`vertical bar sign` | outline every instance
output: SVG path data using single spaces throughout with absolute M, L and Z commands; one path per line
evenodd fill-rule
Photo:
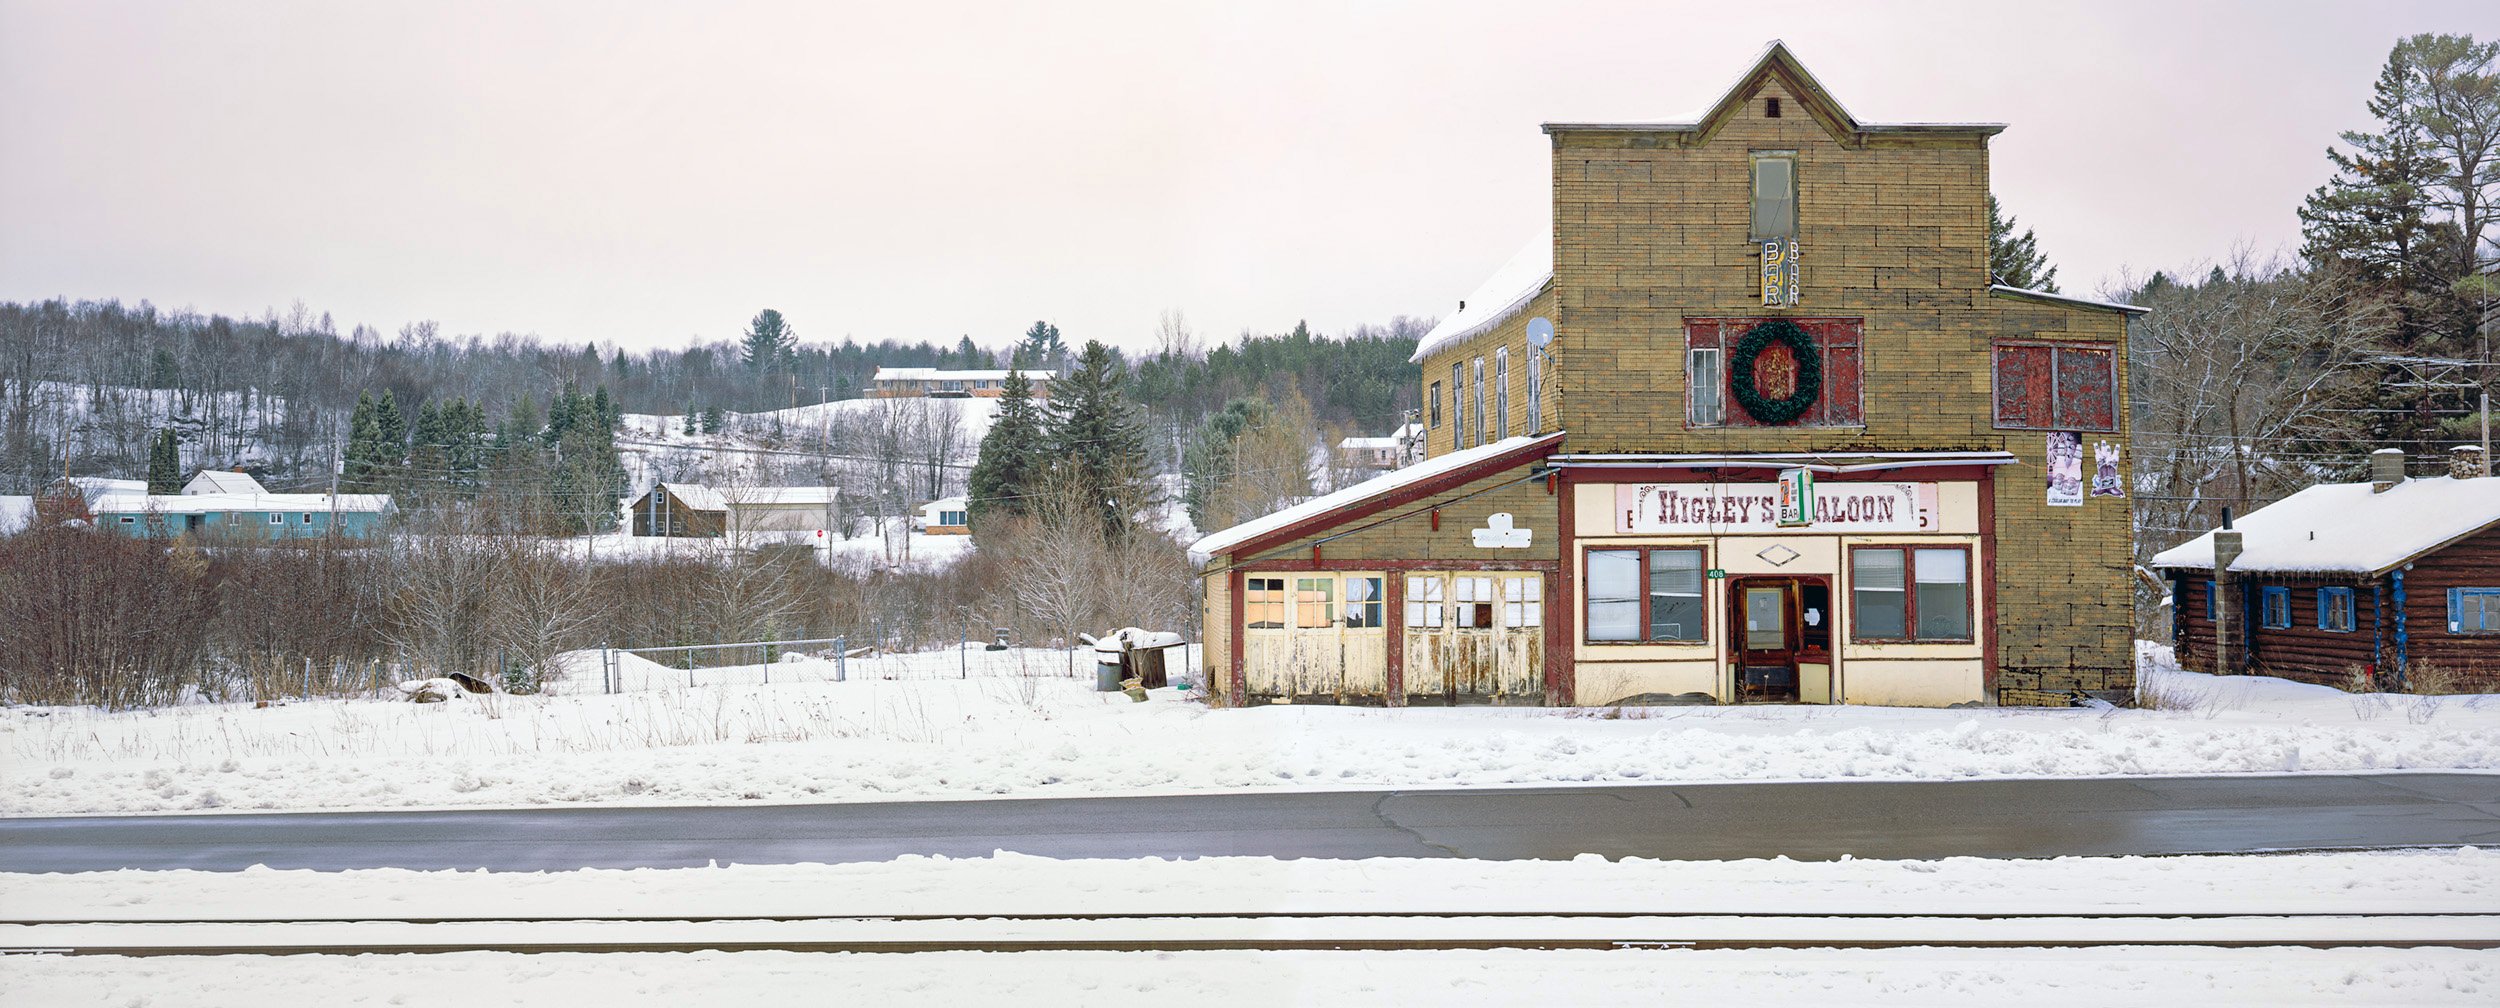
M 1761 241 L 1761 282 L 1762 304 L 1769 307 L 1792 306 L 1800 304 L 1799 285 L 1799 245 L 1793 237 L 1782 239 L 1769 239 Z
M 1784 470 L 1779 475 L 1777 496 L 1777 525 L 1784 527 L 1810 526 L 1816 519 L 1816 504 L 1812 471 L 1801 466 Z
M 1781 239 L 1769 239 L 1761 242 L 1761 303 L 1765 306 L 1773 307 L 1783 305 L 1786 255 L 1786 242 Z

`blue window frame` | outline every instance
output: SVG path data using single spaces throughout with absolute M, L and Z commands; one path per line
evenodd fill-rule
M 2317 629 L 2335 632 L 2351 632 L 2355 625 L 2354 594 L 2352 588 L 2340 587 L 2323 587 L 2317 590 Z
M 2218 597 L 2217 582 L 2209 580 L 2204 582 L 2205 618 L 2210 622 L 2218 622 Z
M 2500 587 L 2457 587 L 2448 590 L 2448 629 L 2451 634 L 2500 634 Z
M 2287 628 L 2291 626 L 2288 587 L 2268 586 L 2261 589 L 2261 625 L 2266 628 Z

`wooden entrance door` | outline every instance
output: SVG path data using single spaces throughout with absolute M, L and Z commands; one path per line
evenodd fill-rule
M 1543 576 L 1537 572 L 1488 572 L 1410 573 L 1405 582 L 1404 680 L 1410 697 L 1443 699 L 1447 702 L 1540 702 L 1544 695 L 1544 645 Z
M 1798 581 L 1791 578 L 1747 578 L 1734 581 L 1729 595 L 1733 607 L 1730 644 L 1737 699 L 1741 702 L 1793 702 L 1799 698 L 1799 669 L 1803 638 Z

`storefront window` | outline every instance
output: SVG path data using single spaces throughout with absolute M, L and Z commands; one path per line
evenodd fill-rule
M 1701 551 L 1696 549 L 1661 549 L 1649 551 L 1648 639 L 1659 641 L 1699 641 L 1704 639 L 1706 628 L 1704 593 L 1705 579 Z
M 1892 548 L 1863 547 L 1852 550 L 1852 639 L 1863 641 L 1966 641 L 1972 639 L 1969 550 L 1962 547 Z
M 1635 641 L 1640 639 L 1640 571 L 1638 550 L 1592 550 L 1587 555 L 1587 636 L 1590 641 Z

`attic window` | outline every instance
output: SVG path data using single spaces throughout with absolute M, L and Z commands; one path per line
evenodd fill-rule
M 1782 118 L 1781 99 L 1777 97 L 1768 97 L 1766 101 L 1766 118 Z

